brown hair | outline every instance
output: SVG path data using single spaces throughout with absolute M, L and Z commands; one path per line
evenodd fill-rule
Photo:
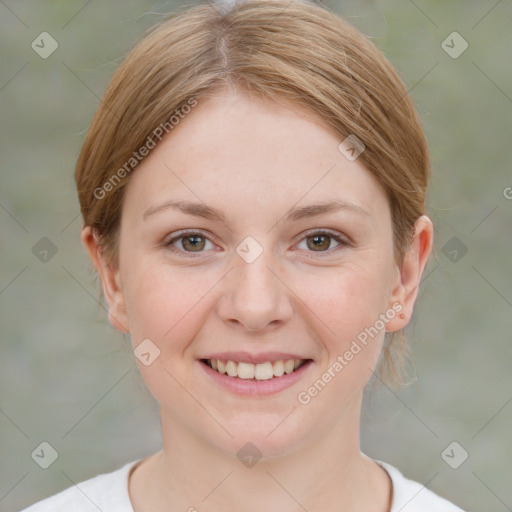
M 168 133 L 181 116 L 202 98 L 228 86 L 267 98 L 298 104 L 311 110 L 340 135 L 340 141 L 353 134 L 366 146 L 359 158 L 386 191 L 392 215 L 395 258 L 401 264 L 413 232 L 415 220 L 425 213 L 425 196 L 430 174 L 429 152 L 418 114 L 405 86 L 394 67 L 369 39 L 342 19 L 325 8 L 306 0 L 242 0 L 230 7 L 202 4 L 182 7 L 151 30 L 127 56 L 114 75 L 92 121 L 76 165 L 75 177 L 84 224 L 92 227 L 99 236 L 104 255 L 114 266 L 118 261 L 117 246 L 124 189 L 135 167 L 145 152 L 141 149 L 154 147 L 163 129 Z M 380 369 L 391 381 L 396 382 L 405 352 L 404 337 L 402 332 L 401 337 L 385 344 Z

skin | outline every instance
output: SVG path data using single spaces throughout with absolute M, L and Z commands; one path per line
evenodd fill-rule
M 377 364 L 385 333 L 403 329 L 411 317 L 421 277 L 432 247 L 433 227 L 428 216 L 418 218 L 414 238 L 401 268 L 394 262 L 390 208 L 383 190 L 359 160 L 349 161 L 337 148 L 342 139 L 313 114 L 299 107 L 250 97 L 235 91 L 226 91 L 202 100 L 137 168 L 125 191 L 119 245 L 119 266 L 112 266 L 102 257 L 92 230 L 85 226 L 81 237 L 101 277 L 111 323 L 122 332 L 130 332 L 134 348 L 148 337 L 161 353 L 149 367 L 136 360 L 146 385 L 161 407 L 163 450 L 143 460 L 130 475 L 129 492 L 135 510 L 225 510 L 286 512 L 340 510 L 387 512 L 390 506 L 391 484 L 386 472 L 360 451 L 359 438 L 362 391 Z M 314 361 L 302 378 L 290 387 L 270 397 L 238 397 L 211 382 L 196 360 L 209 352 L 230 350 L 293 352 Z M 404 318 L 397 315 L 305 406 L 296 397 L 324 374 L 355 338 L 395 304 L 402 303 Z M 288 209 L 337 199 L 356 204 L 367 211 L 368 216 L 346 210 L 286 222 L 283 218 Z M 143 218 L 144 211 L 171 199 L 198 201 L 223 212 L 224 222 L 186 214 L 169 208 Z M 263 253 L 252 263 L 245 262 L 235 249 L 249 235 L 263 247 Z M 264 456 L 257 464 L 247 469 L 235 455 L 250 440 Z M 163 245 L 184 229 L 203 234 L 197 250 L 183 238 L 174 241 L 175 253 Z M 315 250 L 312 230 L 331 230 L 349 244 L 343 246 L 331 237 L 320 241 L 320 250 Z

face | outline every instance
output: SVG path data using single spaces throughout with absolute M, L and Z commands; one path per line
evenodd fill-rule
M 401 329 L 397 304 L 408 300 L 401 274 L 393 259 L 393 240 L 390 208 L 383 190 L 359 160 L 350 161 L 337 149 L 342 139 L 307 111 L 233 93 L 226 93 L 201 101 L 139 165 L 125 191 L 119 245 L 119 267 L 113 271 L 114 284 L 107 296 L 114 316 L 131 333 L 133 346 L 145 355 L 136 361 L 147 386 L 161 406 L 163 428 L 185 428 L 207 444 L 234 453 L 249 440 L 268 456 L 290 452 L 350 424 L 357 425 L 362 391 L 377 363 L 385 331 Z M 205 360 L 225 360 L 232 376 L 213 370 Z M 286 360 L 299 360 L 298 365 L 286 363 L 287 374 L 279 376 Z

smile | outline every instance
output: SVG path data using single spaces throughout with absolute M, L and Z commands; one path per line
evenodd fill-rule
M 261 381 L 275 378 L 279 378 L 286 374 L 290 374 L 299 368 L 309 360 L 303 359 L 293 359 L 270 361 L 255 364 L 244 362 L 239 362 L 231 360 L 211 359 L 201 359 L 202 362 L 220 374 L 239 379 Z

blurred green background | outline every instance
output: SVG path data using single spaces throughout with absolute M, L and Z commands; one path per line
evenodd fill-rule
M 78 482 L 160 449 L 160 431 L 157 407 L 138 374 L 128 340 L 109 326 L 105 312 L 99 304 L 96 283 L 79 238 L 81 222 L 74 184 L 74 166 L 88 125 L 114 69 L 144 31 L 182 3 L 149 1 L 1 1 L 1 75 L 0 84 L 2 164 L 0 215 L 2 240 L 0 290 L 2 334 L 0 384 L 0 511 L 17 510 Z M 362 450 L 370 456 L 396 465 L 404 474 L 470 511 L 512 511 L 512 335 L 512 178 L 511 165 L 512 73 L 510 68 L 512 5 L 510 1 L 350 1 L 325 1 L 325 5 L 373 39 L 401 73 L 420 112 L 431 149 L 434 167 L 428 212 L 435 224 L 436 253 L 427 268 L 413 319 L 407 331 L 415 356 L 417 382 L 394 392 L 382 385 L 367 396 L 363 417 Z M 44 471 L 32 460 L 31 453 L 44 440 L 58 451 L 57 461 Z M 47 32 L 59 43 L 55 52 L 44 60 L 30 46 L 40 33 Z M 470 456 L 458 469 L 452 469 L 440 455 L 455 440 Z M 455 30 L 468 44 L 467 50 L 455 59 L 440 44 Z M 40 243 L 49 250 L 46 262 L 36 257 Z

